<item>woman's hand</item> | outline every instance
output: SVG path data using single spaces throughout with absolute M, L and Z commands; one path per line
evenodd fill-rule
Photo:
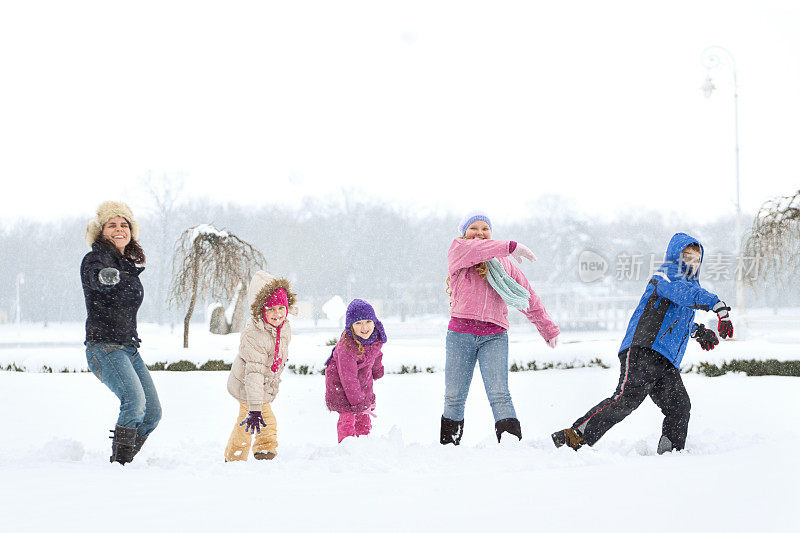
M 521 243 L 517 243 L 516 247 L 511 254 L 519 263 L 522 263 L 523 258 L 528 260 L 532 262 L 536 262 L 537 258 L 529 248 Z
M 555 348 L 556 348 L 558 341 L 558 336 L 556 336 L 546 342 L 549 347 L 554 349 Z

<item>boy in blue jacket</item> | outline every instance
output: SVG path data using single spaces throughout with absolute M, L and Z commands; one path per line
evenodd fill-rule
M 714 311 L 719 317 L 718 330 L 722 338 L 733 337 L 733 328 L 729 314 L 730 308 L 717 296 L 701 288 L 698 279 L 704 249 L 699 241 L 684 233 L 677 233 L 670 239 L 664 264 L 652 276 L 638 305 L 631 318 L 619 352 L 621 366 L 619 383 L 613 396 L 602 401 L 580 418 L 569 428 L 552 433 L 552 439 L 557 448 L 566 444 L 576 450 L 585 444 L 594 445 L 610 428 L 630 414 L 649 395 L 665 416 L 657 450 L 658 454 L 684 449 L 690 413 L 690 401 L 682 380 L 679 368 L 690 337 L 695 338 L 704 350 L 712 350 L 719 342 L 715 333 L 694 321 L 695 310 Z

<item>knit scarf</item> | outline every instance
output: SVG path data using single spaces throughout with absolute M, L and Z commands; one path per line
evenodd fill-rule
M 507 305 L 523 311 L 529 307 L 530 294 L 528 290 L 515 281 L 505 270 L 500 262 L 495 257 L 487 262 L 488 268 L 486 279 L 495 291 L 500 295 Z

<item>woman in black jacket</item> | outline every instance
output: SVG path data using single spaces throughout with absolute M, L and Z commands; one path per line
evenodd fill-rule
M 138 351 L 140 342 L 136 328 L 136 317 L 144 295 L 139 276 L 145 267 L 136 266 L 145 262 L 145 255 L 137 241 L 138 227 L 129 207 L 125 203 L 105 202 L 99 206 L 96 218 L 87 226 L 86 239 L 91 248 L 82 261 L 81 274 L 87 312 L 85 345 L 89 369 L 120 399 L 120 412 L 113 435 L 111 462 L 131 462 L 161 418 L 161 407 L 152 378 Z

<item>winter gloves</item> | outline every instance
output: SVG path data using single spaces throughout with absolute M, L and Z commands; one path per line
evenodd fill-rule
M 120 274 L 118 269 L 110 267 L 107 267 L 100 270 L 98 275 L 98 279 L 101 284 L 105 286 L 112 286 L 118 284 L 120 280 Z
M 719 320 L 718 327 L 718 332 L 723 339 L 729 338 L 733 336 L 733 326 L 728 313 L 731 308 L 727 306 L 724 301 L 720 301 L 715 304 L 712 309 L 717 315 Z
M 526 246 L 520 243 L 517 243 L 516 247 L 511 253 L 512 257 L 517 260 L 518 263 L 522 263 L 523 258 L 533 262 L 537 261 L 536 257 L 530 249 Z
M 248 415 L 246 419 L 242 421 L 239 425 L 241 426 L 246 424 L 245 431 L 252 434 L 256 433 L 260 434 L 261 430 L 260 429 L 262 426 L 265 427 L 267 426 L 265 422 L 262 417 L 261 411 L 254 411 L 250 410 Z
M 719 342 L 715 333 L 711 330 L 706 328 L 703 324 L 698 324 L 697 327 L 691 336 L 697 340 L 703 350 L 712 350 Z
M 719 336 L 724 339 L 732 337 L 734 329 L 728 312 L 731 308 L 726 305 L 722 300 L 720 300 L 710 309 L 717 314 L 719 320 L 718 325 Z M 700 323 L 691 336 L 697 340 L 703 350 L 711 350 L 720 343 L 715 333 Z

